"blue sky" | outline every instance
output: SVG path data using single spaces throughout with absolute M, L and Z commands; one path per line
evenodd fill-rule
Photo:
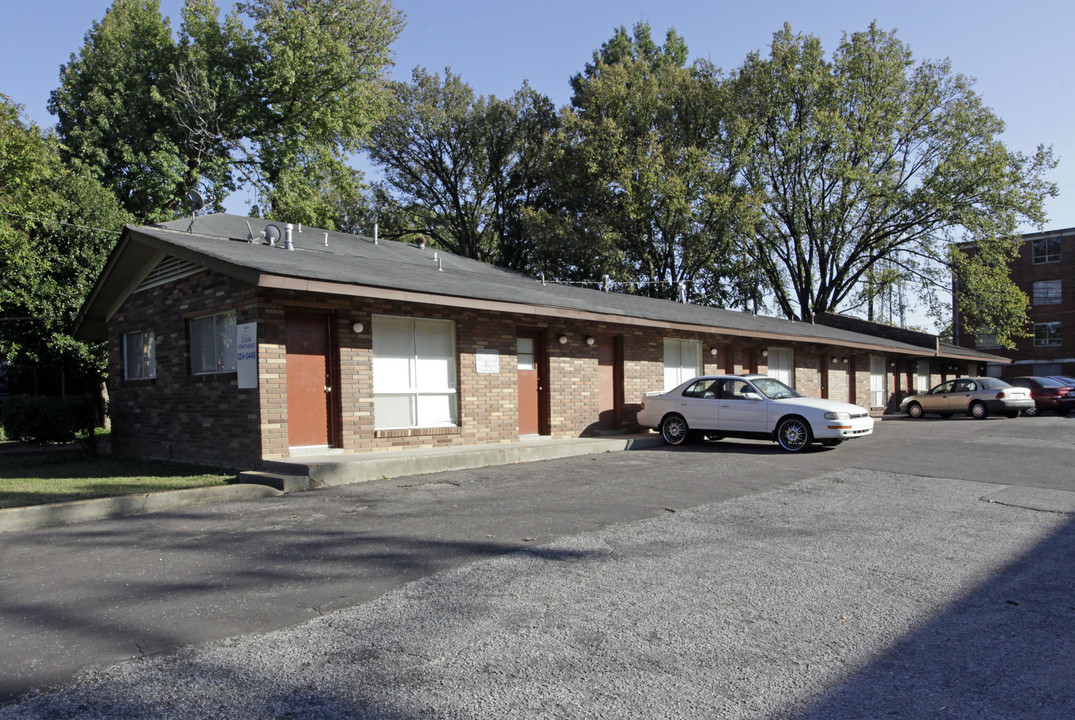
M 480 94 L 509 96 L 526 80 L 561 106 L 570 98 L 569 80 L 618 26 L 648 19 L 658 39 L 672 26 L 684 37 L 693 57 L 707 57 L 727 71 L 741 64 L 748 52 L 766 48 L 773 34 L 787 20 L 795 31 L 817 35 L 830 53 L 844 32 L 864 29 L 874 19 L 885 29 L 895 29 L 917 59 L 950 57 L 955 71 L 977 78 L 976 90 L 1008 125 L 1004 138 L 1010 149 L 1031 153 L 1039 143 L 1052 144 L 1062 163 L 1049 177 L 1060 186 L 1061 196 L 1049 204 L 1049 229 L 1075 226 L 1075 95 L 1072 77 L 1075 63 L 1070 34 L 1075 25 L 1075 4 L 1069 0 L 1035 0 L 1031 2 L 944 0 L 762 0 L 731 2 L 724 0 L 639 1 L 635 0 L 546 0 L 537 3 L 514 0 L 396 0 L 395 5 L 406 13 L 408 24 L 396 45 L 396 76 L 405 80 L 416 65 L 438 72 L 448 65 Z M 59 66 L 78 50 L 93 20 L 101 18 L 112 0 L 4 0 L 0 32 L 0 91 L 24 106 L 28 116 L 43 127 L 54 123 L 46 108 L 49 92 L 57 86 Z M 162 0 L 162 10 L 177 28 L 181 0 Z

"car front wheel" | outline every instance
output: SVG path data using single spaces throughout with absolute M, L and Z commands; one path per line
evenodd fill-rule
M 980 402 L 975 402 L 970 407 L 970 414 L 975 419 L 984 419 L 987 417 L 988 413 L 986 406 Z
M 917 419 L 923 417 L 924 413 L 922 406 L 918 402 L 913 402 L 908 406 L 907 411 L 908 415 L 912 418 Z
M 664 441 L 670 445 L 679 445 L 685 443 L 689 435 L 689 429 L 685 420 L 680 415 L 669 415 L 663 421 L 661 427 L 661 434 Z
M 796 417 L 790 417 L 781 421 L 777 429 L 776 438 L 781 448 L 788 452 L 797 452 L 807 447 L 811 441 L 811 432 L 809 426 L 803 419 Z

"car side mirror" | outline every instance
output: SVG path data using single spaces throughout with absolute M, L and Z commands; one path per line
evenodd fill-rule
M 747 399 L 754 400 L 763 400 L 762 396 L 758 393 L 751 390 L 743 392 L 743 396 Z

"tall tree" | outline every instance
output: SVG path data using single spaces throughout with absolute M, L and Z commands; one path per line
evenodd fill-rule
M 392 107 L 382 123 L 371 132 L 366 148 L 372 161 L 384 169 L 385 179 L 379 188 L 380 216 L 389 236 L 428 235 L 437 245 L 454 253 L 523 270 L 530 261 L 519 222 L 521 210 L 536 189 L 536 166 L 542 144 L 556 117 L 550 102 L 526 85 L 508 100 L 476 96 L 470 87 L 448 69 L 443 78 L 419 68 L 413 71 L 411 83 L 395 83 Z
M 56 141 L 22 118 L 20 108 L 0 94 L 0 221 L 0 274 L 5 279 L 0 288 L 0 357 L 5 358 L 16 375 L 38 379 L 45 372 L 61 380 L 51 385 L 62 385 L 64 371 L 98 377 L 105 367 L 104 347 L 77 342 L 69 333 L 76 314 L 129 216 L 120 210 L 112 193 L 84 172 L 63 166 Z
M 189 190 L 206 184 L 217 201 L 241 184 L 252 188 L 257 196 L 255 212 L 299 220 L 332 218 L 331 202 L 323 191 L 326 179 L 344 180 L 337 192 L 357 193 L 354 174 L 345 171 L 346 160 L 386 108 L 387 71 L 391 63 L 391 45 L 403 26 L 403 16 L 385 0 L 251 0 L 239 3 L 222 23 L 214 0 L 187 0 L 179 35 L 174 38 L 156 0 L 116 0 L 101 22 L 94 24 L 81 51 L 61 70 L 61 87 L 53 93 L 49 108 L 59 116 L 58 130 L 72 157 L 115 189 L 128 210 L 147 220 L 176 216 Z M 319 173 L 305 173 L 316 157 Z
M 739 274 L 730 254 L 739 227 L 749 215 L 733 182 L 736 168 L 728 150 L 724 92 L 719 71 L 703 61 L 686 68 L 687 47 L 673 29 L 662 47 L 652 42 L 649 24 L 639 23 L 630 37 L 622 27 L 594 56 L 594 62 L 573 80 L 572 106 L 561 113 L 561 126 L 550 148 L 548 188 L 542 203 L 530 216 L 531 227 L 545 241 L 545 269 L 556 277 L 578 281 L 595 280 L 606 274 L 628 291 L 659 297 L 675 298 L 680 284 L 689 285 L 694 301 L 718 304 L 741 301 L 729 279 Z
M 951 268 L 964 275 L 961 291 L 969 298 L 1011 290 L 1004 263 L 1017 224 L 1045 222 L 1044 200 L 1057 192 L 1042 176 L 1055 165 L 1050 149 L 1041 147 L 1030 157 L 1010 150 L 997 138 L 1005 126 L 974 91 L 972 80 L 952 72 L 948 61 L 915 63 L 908 46 L 873 23 L 867 31 L 846 35 L 831 59 L 826 58 L 818 38 L 793 34 L 789 25 L 775 35 L 767 58 L 753 52 L 731 82 L 743 168 L 737 181 L 759 202 L 757 224 L 742 249 L 764 273 L 781 313 L 796 319 L 870 302 L 886 278 L 901 277 L 913 282 L 943 322 L 949 319 L 937 292 L 948 288 Z M 1005 345 L 1022 330 L 1019 303 L 968 303 L 963 308 L 993 307 L 994 312 L 968 318 L 971 330 L 989 327 Z M 951 252 L 953 240 L 976 239 L 981 250 L 972 260 Z

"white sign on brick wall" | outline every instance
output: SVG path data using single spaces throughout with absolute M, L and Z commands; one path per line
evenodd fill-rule
M 258 388 L 257 357 L 257 335 L 255 322 L 236 325 L 237 341 L 237 361 L 236 363 L 239 389 Z
M 496 350 L 476 350 L 476 372 L 480 374 L 495 374 L 500 372 L 499 352 Z

